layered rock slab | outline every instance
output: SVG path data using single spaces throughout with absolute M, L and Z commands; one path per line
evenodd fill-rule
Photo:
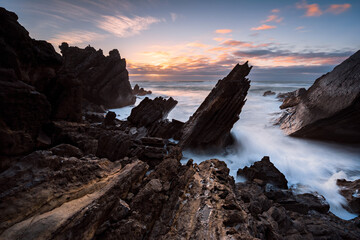
M 249 74 L 252 67 L 249 66 L 247 61 L 245 64 L 241 65 L 237 64 L 231 72 L 226 77 L 219 81 L 194 114 L 189 119 L 185 124 L 182 130 L 182 135 L 179 143 L 182 148 L 208 148 L 215 147 L 220 148 L 225 146 L 231 142 L 230 131 L 234 124 L 239 119 L 239 115 L 245 103 L 245 99 L 251 82 L 245 77 Z
M 317 79 L 311 87 L 301 97 L 298 104 L 288 112 L 287 116 L 281 120 L 281 128 L 288 134 L 292 136 L 329 140 L 340 142 L 347 142 L 360 143 L 360 51 L 358 51 L 331 71 Z

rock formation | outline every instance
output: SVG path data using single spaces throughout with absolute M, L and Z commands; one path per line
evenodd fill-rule
M 277 94 L 276 93 L 270 90 L 266 91 L 263 93 L 263 96 L 269 96 Z
M 146 127 L 163 120 L 167 117 L 168 113 L 175 107 L 178 102 L 171 97 L 167 100 L 161 97 L 158 97 L 153 100 L 146 97 L 143 101 L 141 101 L 139 105 L 133 108 L 129 117 L 128 116 L 128 121 L 139 127 L 143 126 Z
M 230 140 L 230 131 L 234 123 L 239 119 L 239 115 L 244 104 L 245 104 L 247 92 L 250 86 L 250 81 L 246 77 L 249 73 L 252 67 L 248 67 L 248 61 L 242 65 L 237 64 L 231 72 L 223 79 L 219 81 L 197 110 L 184 125 L 180 142 L 180 147 L 199 148 L 222 147 L 228 144 Z
M 83 97 L 89 101 L 98 105 L 103 105 L 107 108 L 117 108 L 133 104 L 135 103 L 135 97 L 132 92 L 131 86 L 129 82 L 128 72 L 126 69 L 126 61 L 120 57 L 120 55 L 117 49 L 110 51 L 107 57 L 104 56 L 102 50 L 97 51 L 93 48 L 89 46 L 84 49 L 81 49 L 77 47 L 69 47 L 67 43 L 63 43 L 60 47 L 64 60 L 64 68 L 69 71 L 73 72 L 76 77 L 82 82 Z
M 301 97 L 305 95 L 306 91 L 306 89 L 305 88 L 301 88 L 294 91 L 286 93 L 279 93 L 276 97 L 283 101 L 282 105 L 280 105 L 280 109 L 285 109 L 291 107 L 293 107 L 300 103 Z
M 237 171 L 237 175 L 245 176 L 248 180 L 257 182 L 260 185 L 265 185 L 266 183 L 270 183 L 279 188 L 285 189 L 289 188 L 287 186 L 287 181 L 284 176 L 270 161 L 269 156 L 265 156 L 260 162 L 256 162 L 250 167 L 245 167 L 244 169 L 240 169 Z
M 133 94 L 139 96 L 144 96 L 148 94 L 151 94 L 152 92 L 153 91 L 147 90 L 143 89 L 145 88 L 140 88 L 138 84 L 136 84 L 133 89 Z
M 360 137 L 360 51 L 358 51 L 342 63 L 334 68 L 333 70 L 317 79 L 301 98 L 299 103 L 292 109 L 286 117 L 282 119 L 281 128 L 288 134 L 292 136 L 329 140 L 333 140 L 339 142 L 347 142 L 360 143 Z
M 177 101 L 170 97 L 169 99 L 165 99 L 161 97 L 158 97 L 152 100 L 146 97 L 137 107 L 133 108 L 130 115 L 127 120 L 134 126 L 138 128 L 142 127 L 146 127 L 147 135 L 150 136 L 163 138 L 170 139 L 168 138 L 180 139 L 181 133 L 181 129 L 184 123 L 180 121 L 174 119 L 170 121 L 166 118 L 168 114 L 176 105 Z
M 348 210 L 348 211 L 353 213 L 360 214 L 360 179 L 353 181 L 347 181 L 344 179 L 337 179 L 337 184 L 340 188 L 340 193 L 344 196 L 348 203 L 343 206 L 343 207 Z

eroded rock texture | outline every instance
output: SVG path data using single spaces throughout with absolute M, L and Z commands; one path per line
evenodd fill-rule
M 358 51 L 342 63 L 336 67 L 330 72 L 317 79 L 301 98 L 298 104 L 288 112 L 287 116 L 281 120 L 281 128 L 288 134 L 292 136 L 312 138 L 328 140 L 332 140 L 340 142 L 360 142 L 360 51 Z
M 128 72 L 126 68 L 126 63 L 125 59 L 121 58 L 117 49 L 110 51 L 107 57 L 104 56 L 102 50 L 97 51 L 93 48 L 89 46 L 84 49 L 81 49 L 77 47 L 69 47 L 67 43 L 63 43 L 60 47 L 64 60 L 64 68 L 73 73 L 82 83 L 83 97 L 89 101 L 98 105 L 103 105 L 107 108 L 117 108 L 133 104 L 135 103 L 135 96 L 133 95 L 131 86 L 129 82 Z
M 250 82 L 246 77 L 249 73 L 252 67 L 249 67 L 247 62 L 242 65 L 237 64 L 231 72 L 223 79 L 219 81 L 197 110 L 185 124 L 182 130 L 182 136 L 180 142 L 180 146 L 186 148 L 200 148 L 223 147 L 231 142 L 230 131 L 234 123 L 239 119 L 239 115 L 244 104 L 245 104 L 247 92 L 250 86 Z
M 337 184 L 340 188 L 340 193 L 344 196 L 348 203 L 344 205 L 344 208 L 353 213 L 360 214 L 360 179 L 353 181 L 347 181 L 344 179 L 337 179 Z

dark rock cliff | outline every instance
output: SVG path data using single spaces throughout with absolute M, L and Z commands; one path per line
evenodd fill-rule
M 289 114 L 281 121 L 281 127 L 288 135 L 299 137 L 303 137 L 327 140 L 332 140 L 340 142 L 360 142 L 360 51 L 358 51 L 342 63 L 336 67 L 330 72 L 317 79 L 314 83 L 300 98 L 299 102 L 294 108 L 289 110 Z
M 136 98 L 133 94 L 131 86 L 129 81 L 128 72 L 126 68 L 126 63 L 125 59 L 121 58 L 117 49 L 110 51 L 107 57 L 104 56 L 102 50 L 97 51 L 93 48 L 89 46 L 84 49 L 81 49 L 77 47 L 69 47 L 67 43 L 63 43 L 60 47 L 64 60 L 64 68 L 67 70 L 72 72 L 82 83 L 83 97 L 89 101 L 96 104 L 105 106 L 105 108 L 117 108 L 133 104 L 135 103 Z

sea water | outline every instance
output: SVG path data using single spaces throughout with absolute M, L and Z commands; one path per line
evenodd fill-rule
M 236 175 L 237 169 L 252 165 L 256 161 L 261 160 L 263 156 L 269 156 L 271 161 L 286 177 L 289 187 L 300 193 L 308 192 L 317 193 L 324 196 L 330 205 L 330 210 L 336 215 L 344 219 L 351 219 L 357 216 L 343 209 L 341 205 L 346 203 L 345 199 L 339 194 L 339 188 L 336 184 L 336 179 L 356 180 L 360 178 L 360 147 L 323 142 L 305 139 L 300 139 L 287 136 L 274 124 L 274 120 L 280 116 L 281 112 L 279 108 L 281 103 L 275 95 L 263 97 L 263 93 L 268 90 L 278 93 L 292 91 L 302 87 L 308 88 L 313 82 L 286 82 L 266 81 L 260 82 L 252 81 L 245 104 L 240 115 L 240 120 L 233 126 L 232 133 L 236 139 L 235 146 L 217 155 L 200 154 L 188 151 L 183 152 L 184 158 L 181 162 L 185 163 L 191 158 L 197 163 L 213 158 L 217 158 L 226 162 L 231 174 L 237 181 L 241 181 Z M 135 82 L 154 93 L 146 96 L 153 98 L 158 96 L 172 97 L 179 102 L 167 117 L 170 119 L 177 119 L 185 122 L 196 110 L 215 85 L 217 81 L 164 81 L 160 82 L 151 81 Z M 124 119 L 128 117 L 133 106 L 114 110 L 120 119 Z M 139 104 L 144 97 L 138 97 L 135 106 Z

